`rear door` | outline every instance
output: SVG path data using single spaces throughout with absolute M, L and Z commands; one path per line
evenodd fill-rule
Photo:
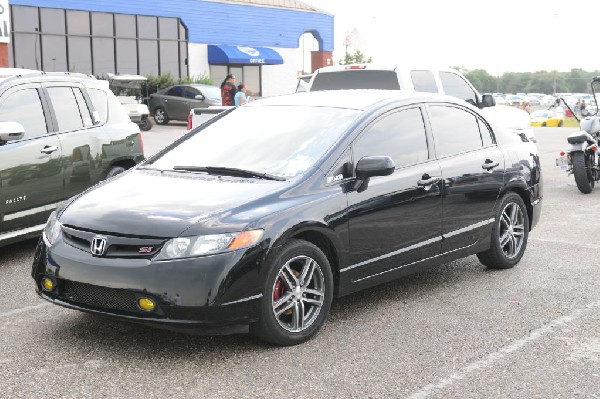
M 49 101 L 52 114 L 55 121 L 54 129 L 58 134 L 62 149 L 62 162 L 64 169 L 64 197 L 68 198 L 79 193 L 100 180 L 102 171 L 102 147 L 110 142 L 110 137 L 104 133 L 102 127 L 93 125 L 92 116 L 82 91 L 82 87 L 76 83 L 49 83 L 44 85 Z
M 64 194 L 60 141 L 51 128 L 52 124 L 47 102 L 40 84 L 26 84 L 7 90 L 0 98 L 0 120 L 19 122 L 25 129 L 24 137 L 20 140 L 0 144 L 0 240 L 11 238 L 11 231 L 27 229 L 41 229 L 49 214 L 63 198 Z
M 441 243 L 442 200 L 439 182 L 441 173 L 438 163 L 428 151 L 428 142 L 421 107 L 415 106 L 391 112 L 373 122 L 355 142 L 352 149 L 354 166 L 363 156 L 391 156 L 397 166 L 393 175 L 370 178 L 367 188 L 352 191 L 348 194 L 349 210 L 349 240 L 351 251 L 350 266 L 341 271 L 353 282 L 365 280 L 439 254 Z M 423 184 L 427 180 L 432 184 Z
M 493 136 L 489 127 L 483 119 L 466 108 L 449 104 L 429 105 L 429 116 L 434 138 L 436 154 L 442 169 L 443 183 L 443 223 L 442 232 L 443 238 L 442 253 L 471 246 L 483 237 L 489 237 L 494 216 L 494 207 L 504 182 L 505 165 L 503 155 L 493 140 Z

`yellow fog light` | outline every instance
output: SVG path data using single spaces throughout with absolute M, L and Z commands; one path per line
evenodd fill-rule
M 137 302 L 139 307 L 143 310 L 146 311 L 152 311 L 154 310 L 156 306 L 154 301 L 153 300 L 148 298 L 142 297 L 143 298 L 139 298 Z
M 41 282 L 43 289 L 47 291 L 53 291 L 55 287 L 55 283 L 49 278 L 48 277 L 44 277 Z

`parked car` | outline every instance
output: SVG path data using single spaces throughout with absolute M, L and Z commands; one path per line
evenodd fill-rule
M 506 97 L 506 99 L 507 105 L 512 106 L 519 106 L 523 104 L 524 100 L 522 96 L 518 95 L 510 95 Z
M 545 95 L 541 100 L 541 105 L 546 106 L 550 106 L 556 103 L 556 99 L 557 98 L 551 95 Z
M 496 105 L 494 98 L 491 94 L 482 95 L 478 92 L 465 76 L 455 69 L 449 68 L 412 67 L 404 66 L 386 66 L 371 64 L 355 64 L 319 68 L 314 72 L 306 91 L 314 91 L 355 89 L 388 89 L 409 92 L 426 92 L 450 95 L 458 98 L 477 106 L 486 117 L 495 119 L 496 122 L 511 128 L 517 135 L 524 135 L 529 140 L 535 142 L 535 135 L 529 124 L 529 114 L 525 111 L 502 105 Z
M 210 106 L 221 106 L 221 96 L 220 89 L 214 86 L 202 84 L 188 84 L 186 85 L 175 85 L 158 92 L 150 95 L 149 103 L 150 113 L 153 114 L 155 122 L 161 125 L 167 124 L 171 120 L 176 120 L 187 121 L 191 109 L 196 108 L 206 108 Z
M 85 75 L 69 73 L 32 73 L 4 79 L 0 83 L 0 247 L 5 245 L 39 235 L 48 217 L 58 204 L 103 180 L 118 174 L 144 160 L 140 130 L 129 118 L 105 82 Z
M 474 253 L 489 268 L 506 269 L 516 265 L 526 250 L 529 231 L 536 225 L 541 212 L 542 180 L 536 144 L 523 142 L 511 132 L 487 122 L 477 108 L 457 98 L 432 94 L 377 90 L 355 91 L 306 92 L 267 98 L 235 108 L 193 130 L 133 170 L 96 187 L 65 204 L 50 217 L 31 268 L 38 294 L 49 302 L 69 308 L 172 329 L 203 329 L 212 332 L 248 332 L 276 345 L 294 345 L 312 338 L 325 322 L 334 298 Z
M 532 113 L 530 118 L 530 122 L 531 126 L 552 127 L 562 127 L 564 120 L 564 114 L 559 114 L 554 111 L 550 110 L 537 110 Z

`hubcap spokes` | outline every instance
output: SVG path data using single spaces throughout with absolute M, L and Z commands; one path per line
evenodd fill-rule
M 523 244 L 525 233 L 524 215 L 520 207 L 515 203 L 509 203 L 503 210 L 500 220 L 500 246 L 504 254 L 508 258 L 513 258 L 519 254 Z
M 324 278 L 320 265 L 312 258 L 305 256 L 298 256 L 290 260 L 281 268 L 273 286 L 272 295 L 272 305 L 273 313 L 280 326 L 289 332 L 300 332 L 311 326 L 318 316 L 323 305 L 325 294 Z

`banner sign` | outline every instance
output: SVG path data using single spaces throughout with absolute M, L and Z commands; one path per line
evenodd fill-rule
M 8 0 L 0 0 L 0 43 L 9 43 L 11 34 L 10 25 L 10 17 Z

